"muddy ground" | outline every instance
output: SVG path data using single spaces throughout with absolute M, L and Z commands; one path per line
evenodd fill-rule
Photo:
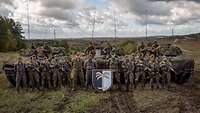
M 152 91 L 149 89 L 145 89 L 146 91 L 137 90 L 132 92 L 133 93 L 121 92 L 110 92 L 110 96 L 106 99 L 100 101 L 102 102 L 96 106 L 89 109 L 88 112 L 95 113 L 200 113 L 200 81 L 194 80 L 193 79 L 190 83 L 186 83 L 180 86 L 181 85 L 176 85 L 174 84 L 169 90 L 163 91 Z M 146 93 L 146 96 L 143 94 L 144 95 L 142 100 L 138 99 L 141 96 L 140 93 Z M 164 91 L 164 95 L 158 93 L 163 93 Z

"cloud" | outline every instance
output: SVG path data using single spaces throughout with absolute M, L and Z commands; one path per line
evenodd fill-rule
M 152 1 L 160 1 L 171 2 L 184 1 L 190 1 L 198 3 L 200 3 L 200 1 L 198 0 L 149 0 Z
M 2 16 L 9 17 L 7 16 L 12 16 L 13 15 L 12 11 L 11 11 L 6 8 L 0 7 L 0 15 Z
M 0 0 L 0 5 L 3 4 L 13 5 L 13 0 Z
M 134 15 L 138 16 L 137 17 L 133 19 L 138 23 L 142 25 L 146 24 L 145 18 L 146 14 L 148 19 L 148 24 L 159 25 L 165 25 L 170 22 L 177 25 L 191 23 L 189 22 L 195 21 L 200 14 L 199 9 L 200 11 L 200 4 L 196 3 L 199 2 L 200 2 L 199 0 L 128 0 L 124 1 L 118 0 L 111 0 L 113 4 L 114 3 L 118 7 L 126 9 Z M 126 6 L 128 7 L 123 7 Z

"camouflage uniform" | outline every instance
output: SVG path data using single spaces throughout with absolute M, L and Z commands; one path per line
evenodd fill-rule
M 87 89 L 90 82 L 91 84 L 92 78 L 92 70 L 95 69 L 96 69 L 97 65 L 96 61 L 90 57 L 90 58 L 85 61 L 84 63 L 84 67 L 86 70 L 86 79 L 85 86 Z
M 106 47 L 103 49 L 105 55 L 107 59 L 111 57 L 112 54 L 117 54 L 114 52 L 116 52 L 112 46 L 111 47 L 110 43 L 107 43 Z M 112 52 L 112 50 L 113 50 L 113 51 Z
M 42 87 L 45 88 L 46 88 L 46 83 L 49 89 L 50 87 L 51 89 L 51 76 L 50 69 L 50 65 L 47 59 L 46 60 L 43 64 L 42 62 L 40 66 L 41 75 L 41 79 Z
M 137 50 L 136 54 L 144 53 L 142 54 L 144 54 L 145 45 L 144 42 L 141 42 L 141 43 L 137 45 Z
M 83 68 L 83 62 L 79 56 L 77 56 L 73 59 L 72 60 L 72 71 L 70 76 L 72 89 L 73 91 L 75 89 L 78 82 L 79 80 L 80 82 L 80 83 L 83 87 L 84 83 L 84 79 Z
M 112 57 L 110 60 L 109 65 L 109 69 L 112 69 L 113 70 L 113 74 L 114 78 L 116 81 L 118 85 L 118 89 L 121 89 L 121 79 L 120 81 L 121 77 L 120 79 L 119 67 L 120 63 L 118 59 L 113 56 Z
M 30 65 L 28 67 L 29 83 L 29 87 L 32 87 L 33 90 L 35 87 L 39 89 L 40 85 L 40 83 L 39 78 L 40 80 L 39 74 L 38 63 L 36 61 L 32 61 Z
M 52 62 L 53 68 L 52 67 L 53 74 L 52 78 L 53 82 L 53 87 L 55 88 L 59 86 L 60 88 L 62 84 L 62 80 L 60 70 L 60 65 L 58 63 L 58 59 L 56 58 L 51 60 L 53 61 Z
M 151 60 L 149 64 L 149 69 L 150 83 L 150 87 L 153 89 L 155 85 L 158 89 L 159 87 L 159 80 L 160 78 L 159 67 L 158 63 L 154 60 Z
M 25 69 L 25 65 L 21 60 L 20 58 L 18 62 L 16 65 L 16 88 L 18 92 L 19 90 L 21 82 L 22 83 L 24 88 L 28 87 L 27 86 L 27 77 L 25 72 L 26 70 Z
M 162 81 L 162 85 L 164 89 L 167 85 L 167 88 L 169 88 L 171 77 L 170 71 L 171 69 L 172 64 L 168 61 L 166 57 L 163 57 L 161 62 L 159 63 L 161 75 Z
M 47 58 L 50 58 L 51 56 L 52 51 L 50 47 L 47 45 L 45 45 L 44 48 L 44 53 Z
M 145 78 L 146 80 L 145 75 L 145 68 L 146 68 L 144 60 L 140 58 L 136 58 L 135 61 L 135 70 L 134 68 L 135 76 L 135 89 L 138 85 L 140 80 L 141 82 L 142 86 L 141 84 L 142 88 L 145 86 Z
M 126 89 L 127 91 L 132 89 L 134 84 L 133 79 L 134 81 L 134 73 L 133 75 L 134 67 L 134 62 L 131 61 L 127 58 L 126 58 L 122 65 L 122 67 L 124 70 L 124 74 Z
M 160 53 L 160 46 L 157 41 L 154 41 L 152 45 L 152 51 L 155 57 L 159 57 Z

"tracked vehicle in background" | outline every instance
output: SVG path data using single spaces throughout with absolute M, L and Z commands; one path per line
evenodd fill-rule
M 184 54 L 182 50 L 178 47 L 174 45 L 170 44 L 164 44 L 166 45 L 161 45 L 160 50 L 161 48 L 161 52 L 163 52 L 167 57 L 172 64 L 173 66 L 174 71 L 171 72 L 172 77 L 172 81 L 176 82 L 174 83 L 178 83 L 180 84 L 186 82 L 193 76 L 194 72 L 194 67 L 195 63 L 193 58 L 191 56 Z
M 172 81 L 180 84 L 188 81 L 192 76 L 194 72 L 194 65 L 195 63 L 193 58 L 189 56 L 184 54 L 182 50 L 178 47 L 170 44 L 164 44 L 166 45 L 161 45 L 160 48 L 161 52 L 165 54 L 171 63 L 172 63 L 173 67 L 172 67 L 174 71 L 171 72 L 172 77 Z M 15 86 L 16 82 L 16 77 L 15 64 L 17 61 L 15 62 L 9 62 L 3 65 L 4 69 L 7 78 L 10 83 L 14 86 Z M 108 63 L 108 58 L 106 58 L 105 54 L 102 52 L 103 48 L 97 48 L 96 50 L 96 54 L 95 58 L 97 62 L 98 66 L 97 65 L 98 69 L 107 69 L 108 67 L 109 61 Z M 52 55 L 54 55 L 58 56 L 61 61 L 63 58 L 63 63 L 65 58 L 70 58 L 68 55 L 67 57 L 64 49 L 66 48 L 58 47 L 51 47 L 52 53 Z M 29 52 L 25 52 L 30 54 L 20 54 L 22 55 L 24 59 L 28 59 L 31 54 L 30 50 Z M 120 56 L 124 56 L 123 54 Z
M 17 63 L 17 59 L 15 60 L 6 62 L 3 66 L 3 69 L 7 78 L 7 79 L 13 87 L 14 86 L 16 85 L 16 75 L 15 64 Z M 63 47 L 50 47 L 52 57 L 53 56 L 59 57 L 58 58 L 60 63 L 61 62 L 65 62 L 65 59 L 69 59 L 69 56 L 66 55 L 65 48 Z M 25 49 L 20 51 L 20 55 L 25 63 L 29 63 L 30 57 L 31 55 L 32 57 L 33 53 L 31 49 Z M 41 47 L 41 43 L 40 45 L 36 47 L 36 49 L 40 47 Z

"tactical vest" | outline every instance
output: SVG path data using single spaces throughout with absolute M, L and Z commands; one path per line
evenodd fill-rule
M 159 72 L 158 71 L 156 64 L 150 64 L 150 70 L 151 68 L 150 73 L 152 75 L 154 75 Z
M 136 62 L 135 67 L 136 65 L 135 70 L 136 72 L 140 72 L 144 71 L 145 67 L 145 65 L 141 62 Z
M 74 59 L 73 62 L 73 67 L 72 65 L 73 69 L 82 69 L 82 61 L 78 59 Z

